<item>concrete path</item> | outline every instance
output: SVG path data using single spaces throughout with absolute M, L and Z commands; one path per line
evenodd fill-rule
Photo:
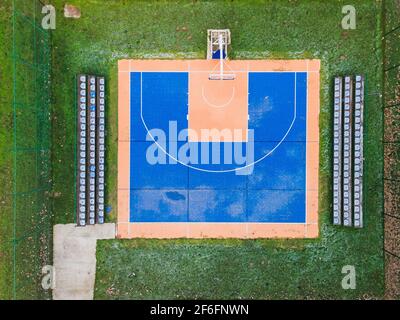
M 53 290 L 53 300 L 93 300 L 96 266 L 96 244 L 98 239 L 115 239 L 115 224 L 111 223 L 106 224 L 82 227 L 78 227 L 74 224 L 59 225 L 55 225 L 53 237 L 54 245 L 53 254 L 55 273 L 55 287 Z

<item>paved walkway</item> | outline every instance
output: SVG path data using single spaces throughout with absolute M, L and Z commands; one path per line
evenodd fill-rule
M 115 224 L 111 223 L 106 224 L 82 227 L 78 227 L 74 224 L 58 225 L 54 225 L 54 233 L 53 237 L 54 243 L 53 255 L 55 271 L 55 287 L 53 291 L 53 300 L 93 300 L 96 266 L 96 244 L 98 239 L 115 239 Z

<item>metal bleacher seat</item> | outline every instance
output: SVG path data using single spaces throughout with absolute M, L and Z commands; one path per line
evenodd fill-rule
M 334 81 L 333 146 L 333 225 L 353 226 L 359 228 L 363 227 L 362 194 L 363 154 L 363 117 L 364 95 L 364 78 L 356 75 L 355 79 L 351 76 L 344 77 L 336 77 Z

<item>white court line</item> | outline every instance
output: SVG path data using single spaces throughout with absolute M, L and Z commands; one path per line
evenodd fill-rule
M 245 166 L 237 168 L 225 170 L 213 170 L 203 169 L 184 163 L 177 159 L 166 151 L 154 138 L 150 132 L 145 121 L 143 117 L 143 105 L 142 100 L 143 96 L 142 91 L 142 71 L 140 74 L 140 87 L 141 85 L 140 92 L 140 106 L 141 120 L 148 134 L 156 145 L 169 157 L 173 160 L 182 165 L 195 170 L 203 172 L 216 173 L 224 173 L 233 172 L 245 169 L 250 167 L 262 161 L 273 153 L 283 142 L 286 138 L 290 132 L 295 122 L 297 115 L 297 73 L 295 73 L 294 82 L 294 115 L 290 126 L 285 134 L 276 146 L 270 151 L 260 158 L 250 164 L 248 164 Z
M 117 72 L 121 73 L 210 73 L 210 71 L 202 70 L 196 70 L 190 71 L 190 69 L 186 70 L 179 71 L 175 70 L 153 70 L 149 71 L 143 70 L 130 70 L 132 71 L 120 70 Z M 250 70 L 250 71 L 241 69 L 243 70 L 231 70 L 233 74 L 234 73 L 249 73 L 247 72 L 256 73 L 318 73 L 321 71 L 317 71 L 311 70 L 310 71 L 304 70 L 278 70 L 274 71 L 272 70 L 264 71 Z
M 202 97 L 204 101 L 207 104 L 211 107 L 214 108 L 223 108 L 230 104 L 233 100 L 235 95 L 235 87 L 232 88 L 232 94 L 230 99 L 226 103 L 219 105 L 214 104 L 210 102 L 209 102 L 204 93 L 204 86 L 202 86 Z

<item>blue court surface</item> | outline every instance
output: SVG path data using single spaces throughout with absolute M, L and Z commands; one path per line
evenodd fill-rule
M 248 128 L 254 130 L 254 138 L 247 142 L 224 143 L 190 142 L 185 134 L 188 124 L 187 116 L 188 112 L 189 74 L 185 72 L 131 72 L 130 108 L 131 112 L 130 145 L 130 222 L 247 222 L 270 223 L 305 223 L 306 217 L 306 134 L 307 104 L 307 72 L 248 72 Z

